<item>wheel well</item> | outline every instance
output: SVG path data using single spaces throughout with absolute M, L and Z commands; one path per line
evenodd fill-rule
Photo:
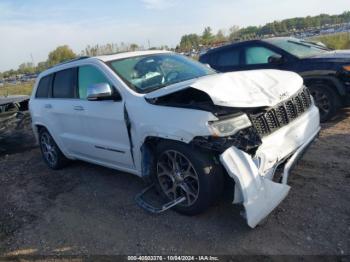
M 324 85 L 330 87 L 338 96 L 342 95 L 343 87 L 338 84 L 340 83 L 335 82 L 336 80 L 333 81 L 333 79 L 327 78 L 308 78 L 304 80 L 305 85 L 308 87 L 310 87 L 316 84 L 317 85 Z
M 44 126 L 39 124 L 35 124 L 37 125 L 34 125 L 33 129 L 34 135 L 38 144 L 39 140 L 39 134 L 41 131 L 41 130 L 45 129 L 43 130 L 47 130 L 48 129 Z
M 156 159 L 156 152 L 158 144 L 165 141 L 169 141 L 181 143 L 186 143 L 176 140 L 168 139 L 159 137 L 149 136 L 144 141 L 140 149 L 141 151 L 141 158 L 142 176 L 147 182 L 151 182 L 152 178 L 152 174 L 154 167 Z
M 42 130 L 47 130 L 47 128 L 45 126 L 41 125 L 36 125 L 36 127 L 39 134 L 41 131 Z
M 330 79 L 308 79 L 310 80 L 305 81 L 305 85 L 309 87 L 311 87 L 314 85 L 323 85 L 326 87 L 328 87 L 328 90 L 334 94 L 335 98 L 336 106 L 339 107 L 343 105 L 344 104 L 344 100 L 342 96 L 342 87 L 340 86 L 335 82 L 334 82 Z
M 150 137 L 146 137 L 142 146 L 145 146 L 143 145 L 150 147 L 150 149 L 155 150 L 158 144 L 161 142 L 167 141 L 172 142 L 176 142 L 185 144 L 187 144 L 182 141 L 170 139 L 160 137 L 148 136 Z
M 34 132 L 38 139 L 40 132 L 43 130 L 47 130 L 48 132 L 48 130 L 45 126 L 39 124 L 35 125 L 35 127 Z

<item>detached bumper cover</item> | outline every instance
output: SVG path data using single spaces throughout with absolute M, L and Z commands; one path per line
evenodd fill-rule
M 272 140 L 276 141 L 276 139 L 282 140 L 278 143 L 273 143 L 279 147 L 285 144 L 283 153 L 276 147 L 277 154 L 273 154 L 273 145 L 265 145 L 266 151 L 261 153 L 270 153 L 268 163 L 262 163 L 253 158 L 248 154 L 234 147 L 227 149 L 224 153 L 220 155 L 220 160 L 230 176 L 235 180 L 235 190 L 234 203 L 242 203 L 245 209 L 245 215 L 249 226 L 253 228 L 271 212 L 287 195 L 290 189 L 287 183 L 289 174 L 291 170 L 303 153 L 317 136 L 320 131 L 318 110 L 313 108 L 289 126 L 284 127 L 285 130 L 277 131 Z M 285 162 L 282 178 L 282 183 L 277 183 L 272 181 L 273 176 L 277 166 Z M 295 138 L 297 133 L 302 131 L 302 135 L 298 135 L 298 139 Z M 293 147 L 290 146 L 290 139 L 293 139 Z M 275 155 L 275 159 L 270 157 Z M 270 162 L 274 159 L 273 163 Z

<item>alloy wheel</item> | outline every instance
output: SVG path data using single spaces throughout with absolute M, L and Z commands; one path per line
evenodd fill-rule
M 190 206 L 194 204 L 198 197 L 199 191 L 199 179 L 194 167 L 189 159 L 179 152 L 174 150 L 169 150 L 162 153 L 159 157 L 157 163 L 157 178 L 159 182 L 161 188 L 163 192 L 169 199 L 173 200 L 185 196 L 187 200 L 179 205 L 186 206 Z
M 57 157 L 57 153 L 55 145 L 53 141 L 53 140 L 49 134 L 45 132 L 45 133 L 42 134 L 40 138 L 40 143 L 43 155 L 45 159 L 49 164 L 50 166 L 54 166 L 57 162 L 58 158 Z

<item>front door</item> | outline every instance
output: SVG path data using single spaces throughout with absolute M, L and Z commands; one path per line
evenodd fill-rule
M 279 55 L 279 54 L 272 50 L 264 46 L 252 45 L 251 46 L 247 46 L 244 48 L 243 57 L 243 66 L 244 70 L 265 69 L 282 69 L 281 65 L 270 63 L 269 62 L 269 57 L 275 55 Z
M 78 68 L 78 94 L 79 100 L 76 101 L 75 106 L 80 112 L 80 118 L 82 122 L 82 126 L 85 130 L 83 139 L 85 146 L 85 150 L 81 157 L 89 159 L 102 164 L 108 164 L 121 167 L 129 168 L 133 168 L 133 163 L 130 150 L 130 145 L 128 133 L 124 118 L 124 101 L 118 101 L 109 100 L 101 101 L 87 101 L 87 90 L 89 85 L 100 83 L 108 83 L 112 86 L 110 81 L 102 71 L 93 65 L 85 65 Z

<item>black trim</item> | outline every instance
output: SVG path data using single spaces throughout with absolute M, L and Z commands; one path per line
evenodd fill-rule
M 131 134 L 131 124 L 128 113 L 126 108 L 126 104 L 124 102 L 124 120 L 126 125 L 128 136 L 130 147 L 130 152 L 134 166 L 135 164 L 133 152 L 133 146 L 134 148 Z
M 125 151 L 118 150 L 116 149 L 109 148 L 101 146 L 99 146 L 95 145 L 95 148 L 105 150 L 119 153 L 123 153 L 124 155 Z
M 60 63 L 54 65 L 48 68 L 49 69 L 54 68 L 58 66 L 66 64 L 77 61 L 85 59 L 90 58 L 90 56 L 81 56 L 79 57 L 63 61 Z

